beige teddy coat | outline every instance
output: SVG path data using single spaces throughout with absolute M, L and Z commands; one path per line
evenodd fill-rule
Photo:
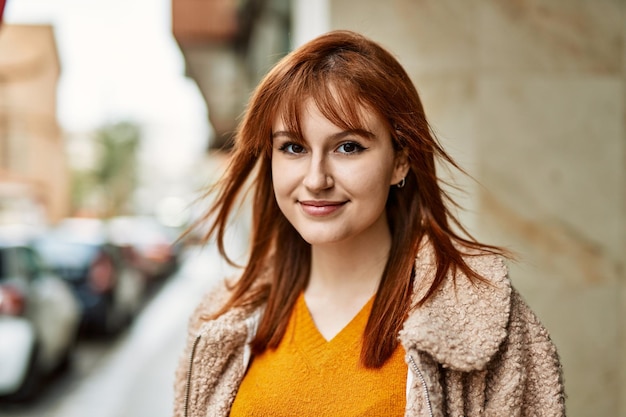
M 556 350 L 547 332 L 510 283 L 505 265 L 500 257 L 492 255 L 467 257 L 468 266 L 490 280 L 490 284 L 478 282 L 473 284 L 463 275 L 449 276 L 442 287 L 422 306 L 413 310 L 398 337 L 406 352 L 406 361 L 408 366 L 406 416 L 416 417 L 467 416 L 565 416 L 561 368 Z M 252 339 L 260 314 L 259 310 L 236 308 L 211 321 L 203 321 L 201 317 L 214 311 L 225 302 L 228 293 L 223 284 L 206 295 L 191 318 L 187 346 L 176 371 L 174 417 L 227 417 L 250 357 L 247 343 Z M 427 244 L 416 257 L 416 286 L 434 278 L 435 265 L 432 250 Z M 420 291 L 416 290 L 416 300 Z

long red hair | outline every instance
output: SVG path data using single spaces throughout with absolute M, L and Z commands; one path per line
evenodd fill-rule
M 391 54 L 375 42 L 351 31 L 334 31 L 318 37 L 284 57 L 264 78 L 254 92 L 238 129 L 229 165 L 223 177 L 213 188 L 213 203 L 201 221 L 211 224 L 204 239 L 216 238 L 220 253 L 228 260 L 223 239 L 231 216 L 248 184 L 252 191 L 252 228 L 249 258 L 238 281 L 234 283 L 231 298 L 216 316 L 235 306 L 266 304 L 252 347 L 255 354 L 276 347 L 283 337 L 291 311 L 299 294 L 307 285 L 310 268 L 311 249 L 278 209 L 273 190 L 271 168 L 272 123 L 281 116 L 290 131 L 300 133 L 300 117 L 305 98 L 312 98 L 324 116 L 337 126 L 348 129 L 363 128 L 361 117 L 363 108 L 377 112 L 388 125 L 394 147 L 408 156 L 410 167 L 404 188 L 391 187 L 386 207 L 388 221 L 392 236 L 390 253 L 364 334 L 361 360 L 366 367 L 381 367 L 397 346 L 397 335 L 410 309 L 413 295 L 415 257 L 425 236 L 434 250 L 437 266 L 434 280 L 417 306 L 433 295 L 449 272 L 461 271 L 471 279 L 482 280 L 463 260 L 465 253 L 475 250 L 502 253 L 499 248 L 479 243 L 465 231 L 448 207 L 452 202 L 440 185 L 434 164 L 437 158 L 460 169 L 440 145 L 431 132 L 418 93 L 406 72 Z M 467 238 L 455 232 L 449 223 L 455 224 Z M 268 276 L 263 285 L 258 285 L 259 277 Z

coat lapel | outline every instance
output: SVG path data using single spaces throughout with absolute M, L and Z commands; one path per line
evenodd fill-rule
M 193 416 L 227 416 L 238 387 L 239 382 L 243 376 L 245 368 L 242 358 L 245 354 L 246 341 L 249 334 L 245 319 L 246 315 L 242 309 L 233 309 L 215 320 L 209 321 L 203 325 L 197 337 L 190 367 L 192 373 L 189 377 L 190 382 L 188 398 L 190 409 L 195 411 L 189 414 Z
M 472 282 L 463 274 L 449 275 L 436 293 L 425 303 L 411 312 L 400 334 L 400 341 L 407 350 L 412 348 L 427 353 L 446 368 L 466 372 L 484 369 L 489 361 L 495 355 L 506 335 L 510 309 L 511 286 L 507 276 L 507 270 L 501 257 L 489 254 L 473 255 L 464 259 L 472 269 L 488 280 L 488 282 Z M 430 244 L 425 242 L 416 259 L 416 286 L 421 290 L 434 279 L 436 264 L 434 253 Z M 417 289 L 415 301 L 421 292 Z

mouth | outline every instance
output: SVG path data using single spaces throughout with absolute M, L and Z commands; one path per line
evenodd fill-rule
M 304 201 L 298 201 L 299 205 L 305 213 L 311 216 L 326 216 L 334 213 L 343 208 L 348 201 L 334 201 L 312 200 L 306 200 Z

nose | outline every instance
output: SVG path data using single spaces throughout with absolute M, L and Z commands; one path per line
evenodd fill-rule
M 327 159 L 323 157 L 315 157 L 311 158 L 307 171 L 303 179 L 303 185 L 312 192 L 316 192 L 330 188 L 334 185 L 334 181 L 329 169 Z

